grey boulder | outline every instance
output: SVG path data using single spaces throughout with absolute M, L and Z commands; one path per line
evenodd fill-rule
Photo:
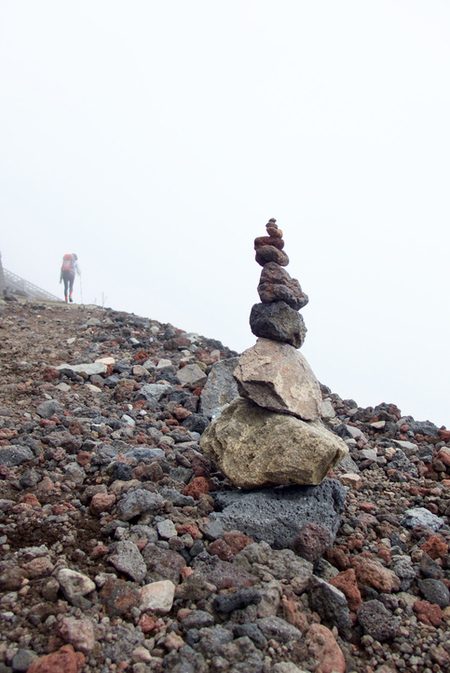
M 238 364 L 240 358 L 229 358 L 231 359 L 221 360 L 213 365 L 209 374 L 205 385 L 200 396 L 200 404 L 202 413 L 209 418 L 213 417 L 215 410 L 223 406 L 232 402 L 239 395 L 237 384 L 233 377 L 233 372 Z
M 283 301 L 279 301 L 267 304 L 262 303 L 256 304 L 252 307 L 250 317 L 250 325 L 252 333 L 256 336 L 283 342 L 288 343 L 296 348 L 300 348 L 304 341 L 306 333 L 306 328 L 302 316 Z
M 264 541 L 276 549 L 287 549 L 293 546 L 304 525 L 311 522 L 320 524 L 329 530 L 331 539 L 334 540 L 340 524 L 340 517 L 343 511 L 346 495 L 345 490 L 337 480 L 329 479 L 318 486 L 294 486 L 271 489 L 263 489 L 249 492 L 237 491 L 223 491 L 213 494 L 216 506 L 221 511 L 212 513 L 209 519 L 219 522 L 225 530 L 238 530 L 258 542 Z

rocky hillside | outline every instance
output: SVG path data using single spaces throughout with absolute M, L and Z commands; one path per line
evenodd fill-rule
M 201 450 L 199 441 L 215 410 L 232 395 L 226 361 L 237 356 L 218 342 L 150 320 L 108 309 L 19 301 L 0 302 L 0 672 L 59 673 L 129 671 L 134 673 L 165 672 L 296 673 L 300 671 L 377 673 L 450 671 L 450 555 L 450 432 L 429 422 L 417 422 L 390 403 L 364 409 L 322 387 L 328 428 L 345 441 L 351 452 L 320 486 L 264 489 L 245 501 Z M 287 542 L 280 531 L 290 529 L 294 537 Z

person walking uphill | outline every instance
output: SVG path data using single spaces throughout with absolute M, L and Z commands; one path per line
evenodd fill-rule
M 64 280 L 64 290 L 65 302 L 73 302 L 73 288 L 76 272 L 80 277 L 81 273 L 77 260 L 78 260 L 77 254 L 64 254 L 60 276 L 60 283 Z

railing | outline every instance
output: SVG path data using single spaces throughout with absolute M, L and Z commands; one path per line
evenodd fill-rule
M 60 298 L 44 290 L 20 277 L 4 268 L 3 269 L 4 277 L 6 289 L 20 293 L 32 298 L 39 299 L 44 299 L 54 301 L 61 301 Z

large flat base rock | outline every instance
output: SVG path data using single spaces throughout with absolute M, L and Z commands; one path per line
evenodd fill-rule
M 257 343 L 242 354 L 234 374 L 241 395 L 252 400 L 260 407 L 280 413 L 285 413 L 293 415 L 305 420 L 318 420 L 322 417 L 323 407 L 320 386 L 305 357 L 292 346 L 288 344 L 258 337 Z
M 225 530 L 238 530 L 258 542 L 264 541 L 277 549 L 291 548 L 305 524 L 314 523 L 328 528 L 333 541 L 340 524 L 340 517 L 343 511 L 346 495 L 345 490 L 336 479 L 327 479 L 318 486 L 295 486 L 256 490 L 251 492 L 231 491 L 212 494 L 216 504 L 223 511 L 210 514 L 210 518 L 219 522 Z
M 212 459 L 223 473 L 237 488 L 252 489 L 268 486 L 293 484 L 316 485 L 321 483 L 330 469 L 336 465 L 348 452 L 345 442 L 329 431 L 319 422 L 305 422 L 293 416 L 278 414 L 261 408 L 251 402 L 238 397 L 224 410 L 219 418 L 211 423 L 202 435 L 201 446 L 204 453 Z

